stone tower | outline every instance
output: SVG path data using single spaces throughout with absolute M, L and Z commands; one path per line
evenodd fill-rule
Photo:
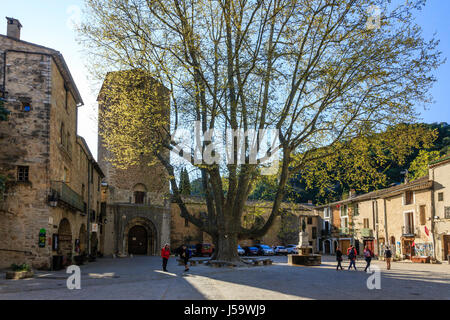
M 165 169 L 160 163 L 150 156 L 141 156 L 137 164 L 126 168 L 119 168 L 113 164 L 114 155 L 108 148 L 102 136 L 102 124 L 105 119 L 104 113 L 107 108 L 114 107 L 114 90 L 107 90 L 112 86 L 116 85 L 130 74 L 141 71 L 120 71 L 109 73 L 106 77 L 98 97 L 99 115 L 98 160 L 99 164 L 106 176 L 103 185 L 108 221 L 107 235 L 111 239 L 104 239 L 110 245 L 105 247 L 105 254 L 143 254 L 152 255 L 157 253 L 162 245 L 170 242 L 170 202 L 167 198 L 169 194 L 169 183 Z M 169 90 L 150 77 L 144 81 L 148 81 L 157 94 L 155 98 L 157 102 L 165 112 L 165 116 L 169 117 Z M 125 85 L 132 86 L 135 84 L 129 82 Z

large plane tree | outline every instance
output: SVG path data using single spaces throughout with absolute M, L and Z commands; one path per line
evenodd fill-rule
M 413 17 L 426 1 L 411 0 L 395 5 L 389 1 L 373 0 L 93 0 L 87 0 L 85 19 L 79 29 L 82 41 L 88 50 L 91 70 L 102 79 L 109 70 L 138 70 L 151 76 L 170 90 L 170 130 L 158 143 L 142 134 L 153 126 L 155 134 L 169 125 L 142 116 L 142 109 L 145 104 L 153 115 L 151 101 L 136 104 L 135 98 L 118 97 L 119 93 L 109 92 L 121 106 L 108 108 L 111 130 L 102 130 L 104 141 L 114 153 L 117 163 L 125 166 L 134 162 L 141 154 L 153 155 L 167 170 L 174 199 L 183 217 L 211 236 L 216 247 L 216 260 L 238 261 L 237 248 L 239 238 L 259 237 L 265 234 L 279 213 L 287 182 L 292 173 L 301 171 L 311 162 L 351 145 L 346 142 L 377 132 L 397 123 L 412 123 L 416 118 L 415 106 L 430 101 L 429 90 L 434 81 L 432 71 L 442 63 L 435 39 L 425 41 Z M 275 171 L 277 184 L 271 212 L 263 224 L 244 227 L 241 222 L 247 198 L 265 163 L 250 161 L 253 141 L 243 138 L 243 144 L 231 143 L 231 161 L 195 161 L 193 149 L 183 155 L 200 171 L 207 208 L 206 218 L 192 215 L 181 197 L 175 176 L 174 153 L 169 158 L 167 150 L 178 152 L 176 139 L 167 139 L 177 129 L 194 127 L 195 120 L 200 124 L 200 135 L 211 128 L 223 138 L 229 130 L 278 130 L 279 142 L 268 149 L 267 155 L 280 154 L 279 168 Z M 219 139 L 206 135 L 193 147 L 217 155 L 215 144 Z M 244 164 L 236 161 L 240 154 L 245 156 Z M 265 147 L 257 143 L 258 151 Z

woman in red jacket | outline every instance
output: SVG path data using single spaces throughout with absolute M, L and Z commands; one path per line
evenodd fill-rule
M 166 270 L 168 260 L 170 256 L 170 248 L 169 244 L 165 244 L 161 251 L 161 256 L 163 260 L 163 271 L 167 272 L 167 268 Z

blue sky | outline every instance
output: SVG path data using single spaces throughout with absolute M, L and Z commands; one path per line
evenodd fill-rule
M 6 34 L 6 21 L 5 16 L 18 18 L 23 26 L 20 39 L 30 42 L 50 47 L 61 52 L 64 56 L 83 98 L 85 105 L 79 108 L 78 134 L 84 137 L 95 157 L 97 153 L 96 88 L 89 79 L 89 74 L 84 64 L 83 48 L 76 43 L 76 34 L 71 26 L 71 20 L 77 21 L 81 17 L 84 0 L 0 0 L 0 19 L 0 34 Z M 423 29 L 424 38 L 428 39 L 436 32 L 437 38 L 441 40 L 440 47 L 444 57 L 450 58 L 450 0 L 428 0 L 426 7 L 417 14 L 417 22 Z M 438 81 L 431 92 L 436 103 L 429 105 L 426 109 L 418 108 L 423 121 L 428 123 L 437 122 L 450 122 L 450 106 L 449 102 L 450 84 L 450 60 L 434 73 Z

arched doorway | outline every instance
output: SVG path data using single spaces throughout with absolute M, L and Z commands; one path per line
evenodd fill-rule
M 156 227 L 150 219 L 142 217 L 136 217 L 129 221 L 124 229 L 123 236 L 123 252 L 130 254 L 144 254 L 151 255 L 158 254 L 157 249 L 159 245 Z
M 129 230 L 128 237 L 128 253 L 131 254 L 142 255 L 147 255 L 148 237 L 147 233 L 146 228 L 140 225 L 136 225 Z
M 145 185 L 140 183 L 139 183 L 135 185 L 133 189 L 134 201 L 135 204 L 142 204 L 146 203 L 146 199 L 147 189 Z
M 327 240 L 326 242 L 325 240 L 324 246 L 325 244 L 325 248 L 324 250 L 325 254 L 331 254 L 331 244 L 329 240 Z
M 66 260 L 72 257 L 72 252 L 73 248 L 72 243 L 72 235 L 70 223 L 66 218 L 62 219 L 59 225 L 58 231 L 59 249 L 59 254 L 63 256 L 65 261 Z

